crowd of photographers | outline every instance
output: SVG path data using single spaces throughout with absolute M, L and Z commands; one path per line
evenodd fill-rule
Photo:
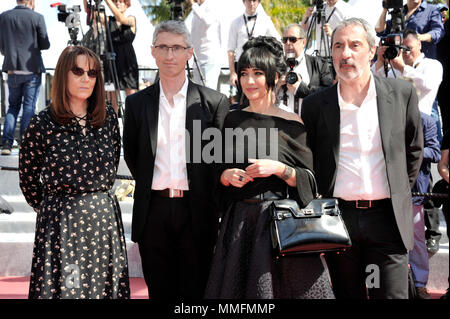
M 300 115 L 303 98 L 337 82 L 331 61 L 330 38 L 334 28 L 339 22 L 356 15 L 349 4 L 341 0 L 315 0 L 300 22 L 288 25 L 280 36 L 269 17 L 260 7 L 260 0 L 242 0 L 246 10 L 231 23 L 227 45 L 221 40 L 220 13 L 211 9 L 211 0 L 189 0 L 193 11 L 191 34 L 195 54 L 194 80 L 217 90 L 220 68 L 218 58 L 223 47 L 227 47 L 230 76 L 230 84 L 238 89 L 233 108 L 239 108 L 246 103 L 241 95 L 236 70 L 236 63 L 242 51 L 242 46 L 251 38 L 263 35 L 272 36 L 283 42 L 288 69 L 279 82 L 277 95 L 280 107 Z M 425 147 L 429 152 L 421 169 L 421 181 L 416 191 L 429 192 L 432 186 L 430 164 L 439 162 L 442 133 L 448 131 L 448 78 L 448 21 L 445 17 L 449 5 L 432 5 L 423 0 L 408 0 L 404 6 L 402 0 L 380 0 L 383 10 L 375 27 L 381 42 L 373 61 L 372 70 L 374 74 L 383 77 L 403 78 L 412 82 L 416 88 L 423 122 L 432 124 L 424 125 Z M 0 52 L 5 57 L 2 71 L 8 73 L 9 105 L 3 132 L 2 155 L 10 155 L 13 142 L 13 135 L 19 112 L 22 107 L 21 133 L 25 128 L 35 110 L 36 98 L 39 91 L 41 73 L 45 71 L 40 52 L 50 46 L 42 14 L 34 13 L 34 0 L 17 0 L 18 7 L 0 15 Z M 103 62 L 110 79 L 117 73 L 118 88 L 132 95 L 138 88 L 137 63 L 132 44 L 136 31 L 136 19 L 125 13 L 131 1 L 117 0 L 105 0 L 114 15 L 113 40 L 116 56 L 114 67 L 107 67 L 108 59 Z M 429 272 L 428 257 L 439 249 L 439 208 L 429 200 L 422 199 L 414 202 L 416 243 L 410 257 L 418 298 L 429 298 L 426 288 Z M 91 29 L 91 36 L 95 38 L 104 23 L 100 20 Z M 29 46 L 37 49 L 28 56 L 23 56 Z M 91 13 L 85 0 L 84 8 L 92 18 L 96 13 Z M 14 20 L 21 23 L 20 29 L 14 29 Z M 72 40 L 77 41 L 75 31 L 71 35 Z M 102 55 L 101 48 L 93 49 Z M 63 13 L 61 21 L 68 17 Z M 102 1 L 94 1 L 97 6 Z

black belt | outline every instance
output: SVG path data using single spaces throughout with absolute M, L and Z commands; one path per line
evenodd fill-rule
M 267 191 L 267 192 L 262 193 L 254 196 L 253 197 L 244 199 L 243 201 L 249 203 L 257 203 L 263 201 L 273 200 L 277 200 L 282 199 L 287 197 L 287 195 L 282 193 L 276 193 L 271 191 Z
M 182 198 L 187 196 L 188 195 L 188 191 L 186 190 L 182 190 L 174 189 L 166 188 L 168 189 L 160 190 L 152 190 L 151 192 L 157 196 L 161 197 L 170 198 Z
M 391 199 L 387 198 L 386 199 L 376 200 L 363 200 L 347 201 L 342 199 L 338 199 L 339 201 L 339 207 L 344 208 L 365 209 L 373 209 L 387 206 L 391 203 Z

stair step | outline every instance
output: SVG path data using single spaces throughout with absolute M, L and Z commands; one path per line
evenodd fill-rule
M 13 207 L 14 211 L 11 215 L 4 214 L 0 214 L 0 276 L 29 276 L 30 272 L 35 228 L 36 214 L 33 210 L 25 201 L 18 184 L 18 172 L 0 170 L 0 195 Z M 428 284 L 427 288 L 442 291 L 448 288 L 449 264 L 449 241 L 446 235 L 446 223 L 441 213 L 441 225 L 440 230 L 443 234 L 440 243 L 440 248 L 439 252 L 430 258 L 430 272 Z M 139 252 L 138 245 L 130 240 L 133 201 L 121 201 L 120 204 L 126 240 L 129 268 L 129 275 L 132 277 L 143 277 Z M 0 166 L 17 167 L 18 160 L 16 147 L 11 156 L 0 156 Z M 130 175 L 130 174 L 122 158 L 120 162 L 118 174 L 123 175 Z M 121 185 L 121 181 L 116 181 L 115 186 Z

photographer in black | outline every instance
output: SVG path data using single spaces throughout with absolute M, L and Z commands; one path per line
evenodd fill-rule
M 282 40 L 284 45 L 284 49 L 286 56 L 286 61 L 289 68 L 287 74 L 281 77 L 279 83 L 282 89 L 278 91 L 278 99 L 283 101 L 283 103 L 290 111 L 300 115 L 301 109 L 301 104 L 304 97 L 318 90 L 332 85 L 334 77 L 329 65 L 320 57 L 314 57 L 304 53 L 304 48 L 306 41 L 306 31 L 298 24 L 290 24 L 284 31 Z
M 114 16 L 107 18 L 108 24 L 107 30 L 110 32 L 112 48 L 106 48 L 115 53 L 115 65 L 119 82 L 119 87 L 114 89 L 120 90 L 124 90 L 127 96 L 136 92 L 138 88 L 138 77 L 139 73 L 136 55 L 132 44 L 136 35 L 136 18 L 133 16 L 126 16 L 125 13 L 131 4 L 130 0 L 105 0 L 106 5 L 107 4 Z M 105 82 L 113 82 L 111 71 L 105 67 Z M 112 101 L 113 108 L 118 112 L 118 106 L 115 94 L 109 94 Z M 88 0 L 83 0 L 85 10 L 90 16 L 93 8 L 88 5 Z M 94 12 L 95 21 L 101 20 L 101 23 L 94 23 L 94 25 L 99 28 L 104 24 L 104 18 L 97 19 Z M 96 0 L 97 4 L 101 2 Z

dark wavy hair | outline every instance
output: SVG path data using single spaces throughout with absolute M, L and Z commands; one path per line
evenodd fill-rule
M 241 71 L 248 68 L 255 68 L 264 71 L 266 78 L 266 83 L 268 90 L 274 89 L 275 85 L 276 73 L 279 77 L 284 73 L 287 68 L 283 51 L 283 45 L 276 38 L 268 36 L 259 36 L 249 40 L 249 41 L 244 44 L 242 53 L 239 59 L 237 68 L 238 82 L 240 84 Z

